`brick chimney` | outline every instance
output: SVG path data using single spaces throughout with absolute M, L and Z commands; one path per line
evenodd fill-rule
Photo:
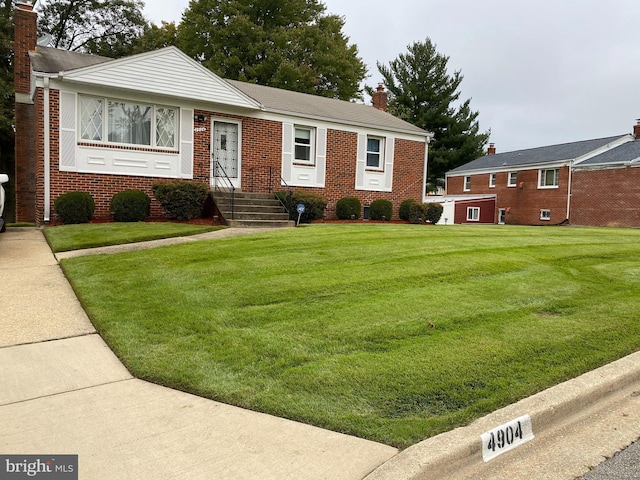
M 385 90 L 384 86 L 380 83 L 377 88 L 375 93 L 373 93 L 372 98 L 373 107 L 379 110 L 386 112 L 388 105 L 388 94 Z
M 640 139 L 640 119 L 637 119 L 637 122 L 635 126 L 634 124 L 633 131 L 635 141 Z
M 496 153 L 496 148 L 494 143 L 490 143 L 488 148 L 487 151 L 487 155 L 495 155 Z
M 15 99 L 15 164 L 16 222 L 36 222 L 36 196 L 37 186 L 36 163 L 36 146 L 35 115 L 36 111 L 31 94 L 31 72 L 29 52 L 36 50 L 37 40 L 37 13 L 33 11 L 33 5 L 30 1 L 17 0 L 14 15 L 14 77 Z
M 33 5 L 28 1 L 19 1 L 16 2 L 16 9 L 14 13 L 14 84 L 16 93 L 29 94 L 31 89 L 30 67 L 29 52 L 36 49 L 37 41 L 37 13 L 33 11 Z

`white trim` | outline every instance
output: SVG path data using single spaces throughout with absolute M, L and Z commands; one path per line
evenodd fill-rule
M 491 172 L 493 173 L 489 173 L 489 188 L 495 188 L 497 183 L 497 173 L 495 172 Z
M 517 185 L 517 175 L 518 171 L 516 171 L 510 170 L 512 171 L 508 171 L 507 182 L 507 187 L 516 187 Z M 516 175 L 515 182 L 513 183 L 511 183 L 511 175 L 514 174 Z
M 551 217 L 551 210 L 549 209 L 541 209 L 540 212 L 540 220 L 549 221 L 550 221 Z M 546 212 L 549 215 L 545 215 Z
M 463 191 L 466 192 L 467 192 L 471 191 L 471 176 L 469 175 L 465 175 L 463 178 Z
M 468 221 L 479 222 L 480 220 L 480 207 L 474 206 L 470 206 L 468 207 L 467 208 L 467 215 L 466 220 Z M 476 213 L 477 211 L 477 218 L 472 218 L 475 217 L 474 213 Z
M 44 120 L 43 124 L 44 132 L 44 222 L 50 222 L 51 211 L 50 170 L 51 159 L 50 152 L 51 143 L 50 138 L 50 91 L 49 80 L 45 78 L 44 87 Z
M 242 170 L 242 121 L 243 120 L 225 117 L 220 117 L 212 115 L 210 119 L 210 145 L 211 143 L 210 152 L 210 166 L 211 186 L 214 186 L 215 178 L 213 178 L 213 157 L 215 141 L 215 124 L 216 122 L 220 123 L 235 124 L 237 125 L 238 140 L 237 155 L 238 168 L 237 177 L 231 178 L 234 188 L 241 188 Z
M 560 168 L 540 168 L 538 171 L 538 189 L 558 189 L 560 181 Z M 549 171 L 554 171 L 554 180 L 555 184 L 551 185 L 542 185 L 543 177 L 546 182 L 546 176 L 543 175 L 543 173 Z

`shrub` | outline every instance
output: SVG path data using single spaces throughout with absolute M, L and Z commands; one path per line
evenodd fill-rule
M 200 216 L 204 203 L 209 191 L 209 187 L 205 183 L 200 183 L 181 181 L 156 183 L 152 187 L 153 194 L 160 203 L 169 218 L 177 220 L 189 220 Z
M 142 221 L 148 218 L 150 214 L 150 207 L 151 199 L 147 194 L 139 190 L 126 190 L 114 194 L 111 200 L 111 208 L 110 210 L 114 220 L 118 222 L 135 222 Z
M 370 220 L 391 220 L 393 213 L 393 206 L 391 202 L 387 200 L 383 199 L 379 199 L 372 202 L 370 206 Z
M 410 219 L 410 208 L 412 204 L 418 203 L 416 200 L 412 199 L 408 199 L 403 201 L 400 205 L 399 212 L 399 218 L 402 220 L 409 221 Z
M 93 197 L 87 192 L 75 191 L 71 191 L 57 197 L 54 201 L 54 209 L 64 224 L 74 224 L 87 223 L 92 219 L 95 208 L 95 203 Z
M 435 224 L 439 221 L 442 215 L 443 211 L 443 206 L 439 203 L 432 202 L 434 203 L 428 203 L 426 208 L 425 217 L 426 221 L 430 223 Z
M 359 199 L 355 197 L 342 197 L 336 204 L 336 214 L 337 218 L 342 220 L 354 218 L 355 219 L 359 219 L 361 214 L 362 207 L 361 203 Z
M 413 224 L 421 224 L 425 222 L 426 216 L 426 206 L 421 203 L 415 202 L 409 206 L 409 221 Z
M 297 206 L 302 203 L 305 207 L 305 211 L 300 217 L 300 223 L 309 223 L 315 220 L 319 220 L 323 218 L 328 201 L 325 197 L 317 194 L 301 192 L 294 192 L 290 195 L 287 191 L 276 192 L 277 196 L 286 207 L 289 212 L 289 216 L 290 220 L 297 221 L 298 219 Z

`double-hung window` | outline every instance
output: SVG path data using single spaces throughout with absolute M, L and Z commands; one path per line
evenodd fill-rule
M 539 188 L 554 188 L 559 186 L 559 169 L 541 169 L 539 172 Z
M 384 139 L 380 137 L 368 136 L 367 139 L 366 168 L 382 170 L 384 166 L 384 159 L 383 155 L 384 147 Z
M 80 107 L 80 139 L 85 141 L 105 143 L 144 146 L 172 149 L 177 149 L 178 127 L 178 110 L 174 108 L 143 103 L 116 100 L 103 98 L 87 97 L 81 96 L 79 101 Z
M 297 163 L 314 164 L 314 130 L 311 128 L 295 126 L 294 143 L 294 161 Z
M 471 189 L 471 176 L 465 176 L 464 179 L 464 191 L 470 191 Z
M 517 185 L 517 172 L 509 172 L 508 175 L 508 187 L 513 187 Z
M 497 174 L 495 173 L 490 173 L 489 176 L 489 187 L 491 188 L 495 188 L 497 179 Z
M 480 208 L 478 207 L 468 207 L 467 210 L 467 221 L 479 221 L 480 217 Z

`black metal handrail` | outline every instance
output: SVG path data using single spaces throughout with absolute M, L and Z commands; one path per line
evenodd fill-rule
M 280 185 L 277 187 L 284 187 L 277 190 L 286 190 L 288 193 L 288 198 L 290 199 L 292 195 L 292 189 L 281 176 L 276 173 L 274 173 L 275 167 L 271 166 L 263 166 L 261 167 L 252 167 L 248 169 L 247 174 L 247 191 L 252 192 L 267 192 L 275 195 L 284 209 L 290 214 L 289 208 L 284 200 L 274 192 L 274 180 L 279 177 L 280 181 Z M 265 189 L 265 179 L 267 184 Z
M 229 207 L 231 214 L 231 219 L 234 220 L 235 206 L 235 187 L 222 166 L 217 160 L 213 160 L 213 173 L 214 191 L 222 193 L 227 199 L 229 203 Z M 219 186 L 219 182 L 223 182 L 223 186 Z

